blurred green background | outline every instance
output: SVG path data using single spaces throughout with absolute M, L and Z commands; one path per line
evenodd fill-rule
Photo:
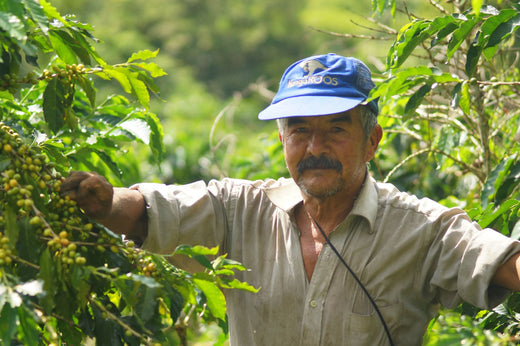
M 125 61 L 134 52 L 145 49 L 160 51 L 156 62 L 169 74 L 156 80 L 161 91 L 152 101 L 152 111 L 158 115 L 164 127 L 167 158 L 159 168 L 149 164 L 149 152 L 138 149 L 139 172 L 124 175 L 125 183 L 130 184 L 138 181 L 162 181 L 168 183 L 184 183 L 199 179 L 217 178 L 228 175 L 239 178 L 262 178 L 268 175 L 287 175 L 279 149 L 275 122 L 257 121 L 257 113 L 269 103 L 285 68 L 295 61 L 310 55 L 333 52 L 356 57 L 368 63 L 377 79 L 384 68 L 385 56 L 394 38 L 389 27 L 398 28 L 409 20 L 409 14 L 398 13 L 393 19 L 389 14 L 373 16 L 370 1 L 347 1 L 333 0 L 325 2 L 317 0 L 249 0 L 241 1 L 219 0 L 206 1 L 202 0 L 113 0 L 101 1 L 79 0 L 55 0 L 51 2 L 62 15 L 76 15 L 76 20 L 89 23 L 94 27 L 94 35 L 103 43 L 96 46 L 101 55 L 111 64 Z M 100 97 L 117 91 L 118 86 L 104 83 L 99 88 Z M 408 5 L 417 12 L 426 11 L 427 3 L 415 0 Z

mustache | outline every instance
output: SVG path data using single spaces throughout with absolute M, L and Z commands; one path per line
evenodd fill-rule
M 314 156 L 311 156 L 300 161 L 297 166 L 297 170 L 299 174 L 303 173 L 307 169 L 333 169 L 339 172 L 343 171 L 342 170 L 342 163 L 337 160 L 326 157 L 322 155 L 318 157 Z

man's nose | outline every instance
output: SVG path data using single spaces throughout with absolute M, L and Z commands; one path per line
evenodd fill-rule
M 324 132 L 320 131 L 313 131 L 309 139 L 308 148 L 308 152 L 316 157 L 318 157 L 322 155 L 323 154 L 328 152 L 328 140 L 327 136 Z

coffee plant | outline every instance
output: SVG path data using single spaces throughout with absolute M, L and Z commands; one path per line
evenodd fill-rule
M 125 63 L 110 65 L 97 54 L 91 43 L 98 42 L 91 33 L 92 28 L 71 16 L 63 17 L 45 0 L 0 0 L 0 328 L 0 344 L 5 345 L 81 345 L 89 339 L 99 345 L 144 344 L 186 342 L 186 331 L 192 321 L 215 322 L 226 331 L 226 307 L 222 288 L 256 290 L 233 278 L 234 271 L 244 269 L 241 265 L 218 255 L 218 248 L 180 246 L 173 255 L 162 256 L 142 250 L 131 241 L 88 219 L 71 199 L 59 194 L 63 177 L 70 169 L 97 170 L 116 183 L 122 181 L 122 171 L 131 176 L 136 174 L 130 158 L 138 142 L 149 145 L 157 164 L 163 158 L 162 129 L 157 117 L 149 111 L 150 96 L 158 93 L 153 79 L 164 74 L 161 68 L 151 61 L 158 52 L 144 51 L 133 54 Z M 171 265 L 167 258 L 174 255 L 189 256 L 200 262 L 202 272 L 190 274 Z M 116 93 L 99 103 L 94 77 L 100 82 L 117 81 L 127 97 Z
M 520 64 L 520 4 L 516 1 L 430 1 L 432 18 L 421 18 L 413 15 L 395 1 L 372 0 L 373 10 L 377 12 L 403 13 L 409 16 L 409 21 L 397 31 L 387 32 L 395 37 L 386 57 L 386 78 L 378 84 L 372 96 L 379 97 L 382 110 L 380 120 L 387 133 L 376 171 L 382 180 L 389 181 L 417 194 L 439 199 L 445 206 L 462 208 L 482 227 L 488 227 L 515 239 L 520 239 L 520 133 L 517 128 L 520 121 Z M 425 345 L 451 345 L 456 343 L 478 345 L 494 344 L 509 345 L 518 344 L 520 302 L 518 293 L 514 293 L 502 304 L 490 311 L 463 304 L 453 311 L 445 310 L 430 325 L 425 340 Z M 393 155 L 397 161 L 383 160 L 386 155 Z

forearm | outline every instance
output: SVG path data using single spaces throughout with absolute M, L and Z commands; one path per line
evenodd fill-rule
M 492 280 L 492 283 L 495 285 L 507 288 L 514 291 L 520 291 L 520 253 L 517 253 L 514 255 L 500 267 L 499 267 Z
M 120 234 L 126 234 L 129 238 L 142 241 L 146 238 L 147 232 L 147 221 L 146 204 L 143 195 L 137 190 L 126 188 L 114 188 L 114 192 L 111 210 L 107 217 L 96 220 L 114 232 Z

